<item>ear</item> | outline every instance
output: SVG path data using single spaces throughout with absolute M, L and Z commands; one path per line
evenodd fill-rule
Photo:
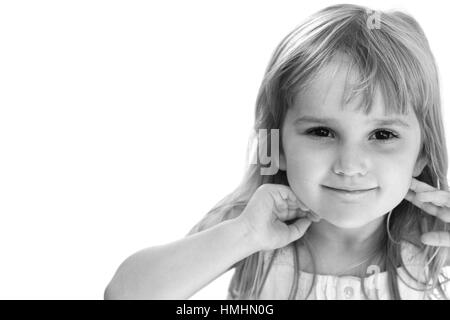
M 423 156 L 419 156 L 414 167 L 413 176 L 414 177 L 415 177 L 419 176 L 422 172 L 424 168 L 427 164 L 428 161 L 427 161 L 426 157 L 422 155 Z

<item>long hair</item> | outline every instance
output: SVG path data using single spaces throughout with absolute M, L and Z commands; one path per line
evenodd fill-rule
M 374 92 L 379 86 L 389 112 L 406 114 L 408 103 L 412 106 L 420 125 L 422 141 L 419 156 L 426 157 L 427 163 L 417 179 L 442 190 L 448 191 L 447 173 L 448 163 L 444 127 L 442 121 L 440 93 L 437 67 L 424 32 L 414 18 L 405 13 L 397 11 L 379 12 L 357 5 L 343 4 L 328 7 L 315 13 L 284 37 L 274 51 L 267 67 L 257 96 L 255 112 L 255 123 L 249 139 L 249 146 L 270 146 L 271 129 L 280 129 L 288 109 L 292 107 L 294 96 L 307 87 L 308 82 L 338 53 L 343 53 L 350 58 L 360 77 L 346 98 L 346 103 L 358 94 L 363 95 L 363 102 L 360 106 L 368 114 L 371 109 Z M 390 296 L 394 299 L 401 299 L 397 281 L 398 277 L 397 266 L 402 266 L 407 270 L 401 254 L 401 242 L 405 241 L 414 245 L 427 258 L 429 271 L 425 280 L 418 279 L 408 272 L 418 283 L 417 290 L 433 290 L 437 288 L 444 295 L 439 275 L 447 259 L 447 252 L 436 247 L 428 246 L 420 242 L 420 235 L 426 232 L 448 230 L 448 224 L 426 213 L 408 201 L 404 200 L 393 209 L 386 220 L 385 236 L 380 246 L 385 256 L 384 262 L 389 281 Z M 279 170 L 274 175 L 262 175 L 261 170 L 264 166 L 257 162 L 248 160 L 257 158 L 261 150 L 267 150 L 261 147 L 247 150 L 248 165 L 240 183 L 235 190 L 219 201 L 188 234 L 201 231 L 223 221 L 237 217 L 243 210 L 257 188 L 263 184 L 270 183 L 289 185 L 285 171 Z M 235 273 L 229 287 L 229 295 L 235 299 L 258 299 L 272 263 L 280 249 L 256 252 L 235 264 Z M 294 279 L 288 299 L 296 298 L 299 269 L 296 250 L 294 250 Z M 264 138 L 256 134 L 261 129 L 267 129 L 267 134 Z M 374 14 L 379 16 L 373 25 Z M 281 154 L 283 143 L 279 143 Z

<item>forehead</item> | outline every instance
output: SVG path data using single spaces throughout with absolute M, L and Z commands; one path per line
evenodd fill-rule
M 293 101 L 293 108 L 296 114 L 312 114 L 318 116 L 323 115 L 332 116 L 330 115 L 342 116 L 357 113 L 365 116 L 364 109 L 361 107 L 363 103 L 363 98 L 362 94 L 355 95 L 354 98 L 346 103 L 345 99 L 349 92 L 359 79 L 357 71 L 352 67 L 349 58 L 342 56 L 337 56 L 324 66 L 311 80 L 302 91 L 296 94 Z M 368 115 L 370 117 L 388 117 L 394 115 L 394 108 L 390 108 L 386 105 L 380 88 L 376 86 L 373 95 L 371 111 Z M 395 116 L 401 117 L 407 119 L 411 114 L 411 106 L 408 106 L 408 116 L 397 114 Z

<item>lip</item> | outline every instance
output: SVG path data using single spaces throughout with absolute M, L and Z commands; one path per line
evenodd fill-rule
M 363 198 L 373 193 L 377 188 L 378 187 L 374 188 L 362 190 L 356 190 L 348 191 L 350 190 L 337 189 L 323 185 L 324 189 L 331 192 L 334 195 L 338 196 L 343 199 L 350 200 L 358 200 Z
M 326 188 L 328 188 L 336 190 L 351 192 L 356 191 L 368 191 L 374 189 L 378 188 L 377 187 L 369 188 L 357 188 L 359 187 L 338 188 L 330 187 L 332 186 L 322 185 Z
M 374 189 L 376 188 L 357 189 L 359 188 L 335 188 L 328 186 L 324 185 L 324 187 L 339 191 L 350 192 L 356 192 L 369 191 Z

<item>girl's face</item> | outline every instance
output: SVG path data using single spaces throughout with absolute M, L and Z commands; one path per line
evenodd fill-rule
M 372 109 L 368 116 L 361 110 L 355 111 L 362 99 L 358 96 L 347 104 L 345 109 L 341 110 L 347 68 L 340 64 L 330 63 L 315 79 L 307 90 L 297 96 L 293 107 L 288 110 L 282 128 L 282 140 L 284 153 L 280 158 L 280 169 L 285 170 L 291 188 L 303 203 L 314 212 L 333 225 L 343 228 L 354 228 L 363 226 L 387 213 L 401 202 L 409 189 L 412 177 L 420 174 L 425 164 L 423 160 L 417 161 L 420 149 L 421 135 L 419 123 L 411 107 L 407 115 L 385 115 L 383 99 L 378 89 L 375 94 Z M 372 189 L 366 192 L 346 194 L 330 188 L 351 190 Z M 329 78 L 337 66 L 335 77 Z M 383 124 L 377 120 L 389 120 Z M 398 122 L 389 122 L 396 118 Z

